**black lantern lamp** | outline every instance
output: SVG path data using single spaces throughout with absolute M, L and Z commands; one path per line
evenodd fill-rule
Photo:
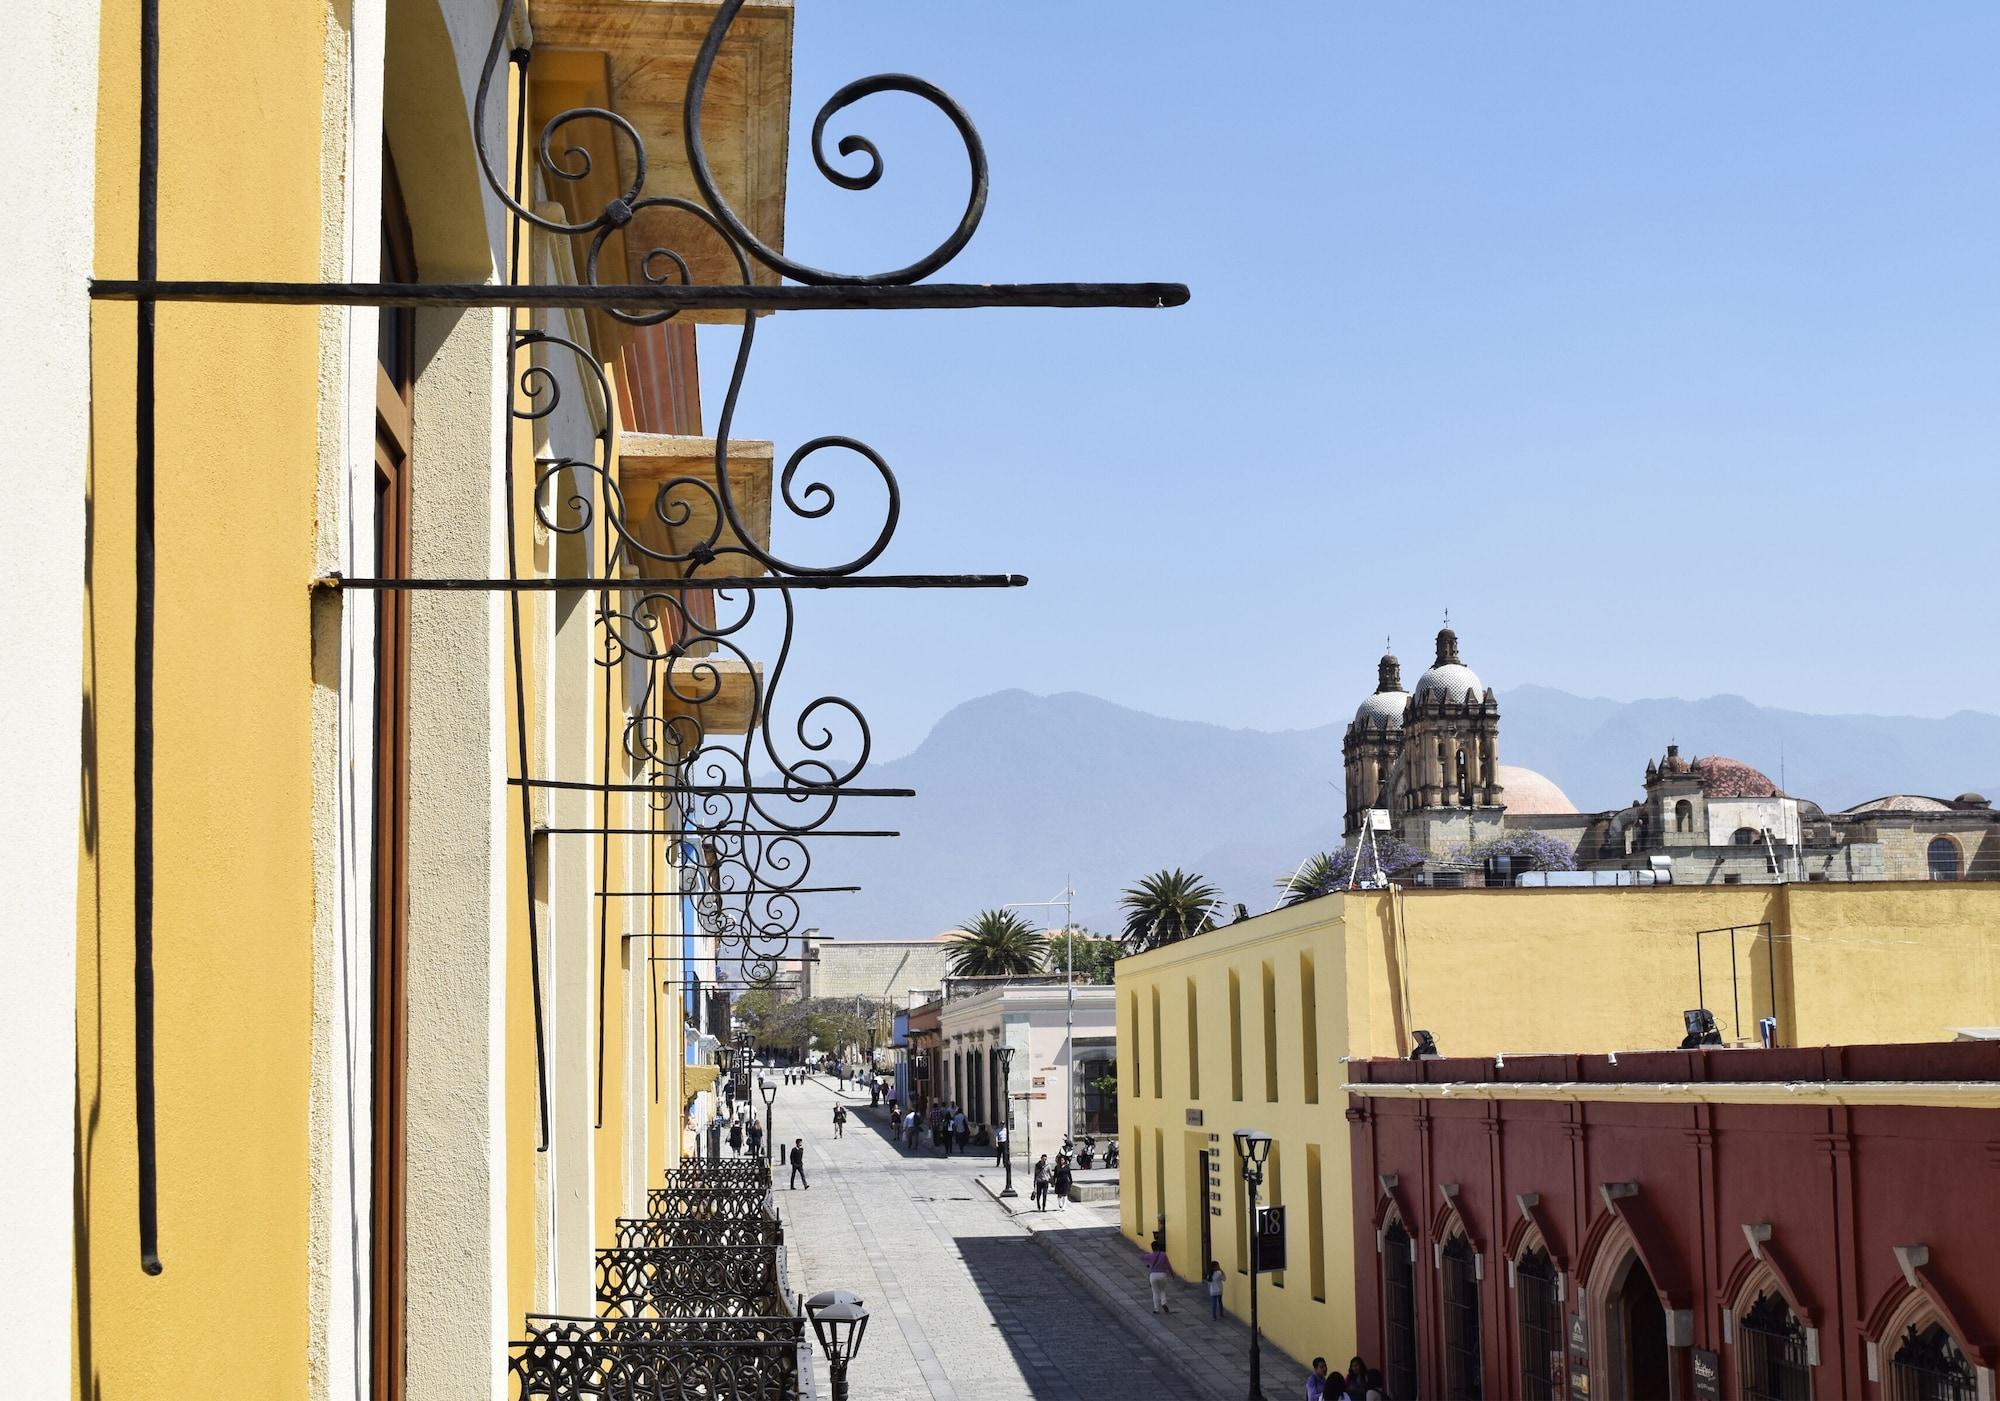
M 778 1087 L 766 1075 L 759 1080 L 759 1090 L 766 1106 L 766 1134 L 771 1146 L 771 1161 L 775 1162 L 782 1161 L 774 1129 L 774 1102 Z
M 1259 1234 L 1257 1196 L 1273 1141 L 1270 1134 L 1257 1130 L 1241 1129 L 1232 1134 L 1248 1196 L 1247 1228 L 1250 1233 L 1251 1313 L 1251 1330 L 1248 1397 L 1253 1401 L 1264 1401 L 1261 1386 L 1261 1343 L 1258 1304 L 1258 1277 L 1261 1267 L 1258 1248 Z
M 1433 1033 L 1422 1028 L 1413 1032 L 1413 1048 L 1406 1058 L 1413 1061 L 1425 1059 L 1440 1058 L 1440 1053 Z
M 869 1319 L 869 1314 L 858 1296 L 843 1290 L 828 1290 L 813 1296 L 804 1304 L 816 1336 L 829 1364 L 832 1401 L 848 1401 L 849 1395 L 847 1375 L 848 1366 L 857 1354 Z
M 1001 1045 L 997 1050 L 1001 1071 L 1001 1089 L 1005 1110 L 1002 1120 L 1008 1141 L 1001 1155 L 1005 1173 L 1004 1185 L 999 1197 L 1004 1198 L 1014 1198 L 1018 1195 L 1012 1185 L 1012 1124 L 1011 1063 L 1017 1049 L 1009 1045 Z

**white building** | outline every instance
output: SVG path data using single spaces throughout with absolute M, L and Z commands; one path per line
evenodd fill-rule
M 962 1105 L 973 1124 L 991 1129 L 1005 1114 L 999 1087 L 1002 1046 L 1014 1048 L 1008 1087 L 1015 1106 L 1011 1144 L 1017 1159 L 1058 1149 L 1066 1129 L 1110 1135 L 1116 1130 L 1116 1088 L 1093 1085 L 1117 1074 L 1114 985 L 1066 985 L 1058 978 L 1009 981 L 983 986 L 975 980 L 954 980 L 940 1012 L 938 1098 Z

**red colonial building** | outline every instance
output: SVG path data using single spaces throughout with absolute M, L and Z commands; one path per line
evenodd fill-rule
M 1966 1041 L 1939 1044 L 1356 1062 L 1348 1066 L 1356 1251 L 1357 1336 L 1394 1397 L 1878 1398 L 1992 1401 L 2000 1349 L 2000 1042 Z

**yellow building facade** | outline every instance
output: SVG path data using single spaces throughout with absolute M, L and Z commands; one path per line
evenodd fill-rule
M 1759 1045 L 1761 1019 L 1774 1017 L 1780 1046 L 1938 1041 L 1991 1023 L 2000 999 L 2000 891 L 1969 883 L 1870 884 L 1357 892 L 1301 902 L 1117 964 L 1122 1228 L 1138 1244 L 1162 1231 L 1177 1275 L 1199 1279 L 1211 1258 L 1225 1267 L 1227 1307 L 1248 1314 L 1246 1200 L 1231 1134 L 1257 1128 L 1275 1138 L 1259 1202 L 1287 1207 L 1288 1268 L 1261 1283 L 1259 1309 L 1267 1335 L 1295 1357 L 1344 1360 L 1355 1352 L 1354 1261 L 1353 1212 L 1345 1060 L 1407 1056 L 1422 1029 L 1446 1056 L 1620 1052 L 1675 1047 L 1684 1033 L 1683 1011 L 1706 1006 L 1730 1044 Z
M 153 387 L 157 644 L 149 672 L 136 663 L 140 323 L 132 301 L 92 300 L 86 279 L 130 279 L 139 263 L 141 2 L 54 5 L 45 39 L 66 68 L 82 158 L 53 173 L 88 213 L 82 254 L 50 267 L 79 350 L 46 389 L 80 403 L 59 446 L 77 461 L 71 503 L 25 559 L 65 567 L 68 645 L 47 706 L 77 832 L 62 834 L 75 897 L 35 911 L 32 935 L 73 964 L 44 988 L 66 1005 L 30 1024 L 69 1119 L 35 1173 L 70 1196 L 67 1227 L 36 1235 L 23 1267 L 39 1311 L 67 1290 L 69 1345 L 36 1354 L 24 1395 L 304 1398 L 490 1397 L 505 1394 L 508 1344 L 527 1312 L 593 1312 L 594 1251 L 688 1147 L 683 1125 L 714 1071 L 686 1065 L 704 1017 L 685 988 L 721 979 L 713 929 L 688 919 L 704 863 L 637 732 L 695 722 L 713 740 L 748 724 L 747 663 L 717 661 L 717 691 L 677 687 L 642 647 L 607 656 L 605 614 L 637 617 L 645 570 L 610 543 L 603 502 L 632 459 L 708 458 L 691 328 L 626 326 L 594 311 L 483 306 L 158 305 Z M 716 3 L 201 0 L 159 7 L 158 244 L 161 277 L 296 283 L 581 284 L 586 242 L 540 230 L 517 240 L 479 154 L 504 182 L 547 114 L 586 103 L 618 111 L 664 150 L 663 112 L 623 98 L 617 76 L 636 64 L 687 72 Z M 711 114 L 717 180 L 770 237 L 782 231 L 791 8 L 762 0 L 730 38 L 716 72 L 729 97 Z M 135 705 L 143 670 L 153 695 L 152 862 L 136 860 Z M 743 529 L 769 543 L 770 445 L 732 444 Z M 152 1073 L 142 1065 L 135 908 L 151 899 Z M 556 223 L 571 195 L 528 151 L 521 202 Z M 378 577 L 528 581 L 512 591 L 404 591 L 342 585 Z M 632 589 L 550 590 L 537 581 L 609 575 Z M 665 162 L 660 193 L 696 197 L 683 163 Z M 614 174 L 620 157 L 607 131 L 577 138 Z M 142 1249 L 149 1173 L 157 1256 Z M 152 1152 L 140 1126 L 143 1088 L 154 1096 Z

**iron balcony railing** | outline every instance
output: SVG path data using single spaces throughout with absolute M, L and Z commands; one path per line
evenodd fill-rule
M 809 1376 L 808 1338 L 802 1316 L 788 1315 L 718 1319 L 598 1319 L 530 1315 L 526 1337 L 510 1344 L 509 1371 L 516 1401 L 727 1401 L 794 1401 L 803 1394 L 802 1378 Z
M 669 1217 L 619 1218 L 615 1223 L 615 1245 L 620 1248 L 674 1249 L 705 1246 L 750 1247 L 782 1247 L 784 1243 L 782 1223 L 774 1217 L 758 1216 L 742 1218 L 683 1218 Z
M 663 1318 L 766 1315 L 787 1311 L 782 1247 L 701 1245 L 672 1248 L 609 1248 L 596 1251 L 597 1302 L 604 1317 L 650 1317 Z
M 660 1188 L 647 1190 L 647 1213 L 649 1217 L 689 1219 L 748 1219 L 772 1215 L 768 1189 L 736 1190 Z

